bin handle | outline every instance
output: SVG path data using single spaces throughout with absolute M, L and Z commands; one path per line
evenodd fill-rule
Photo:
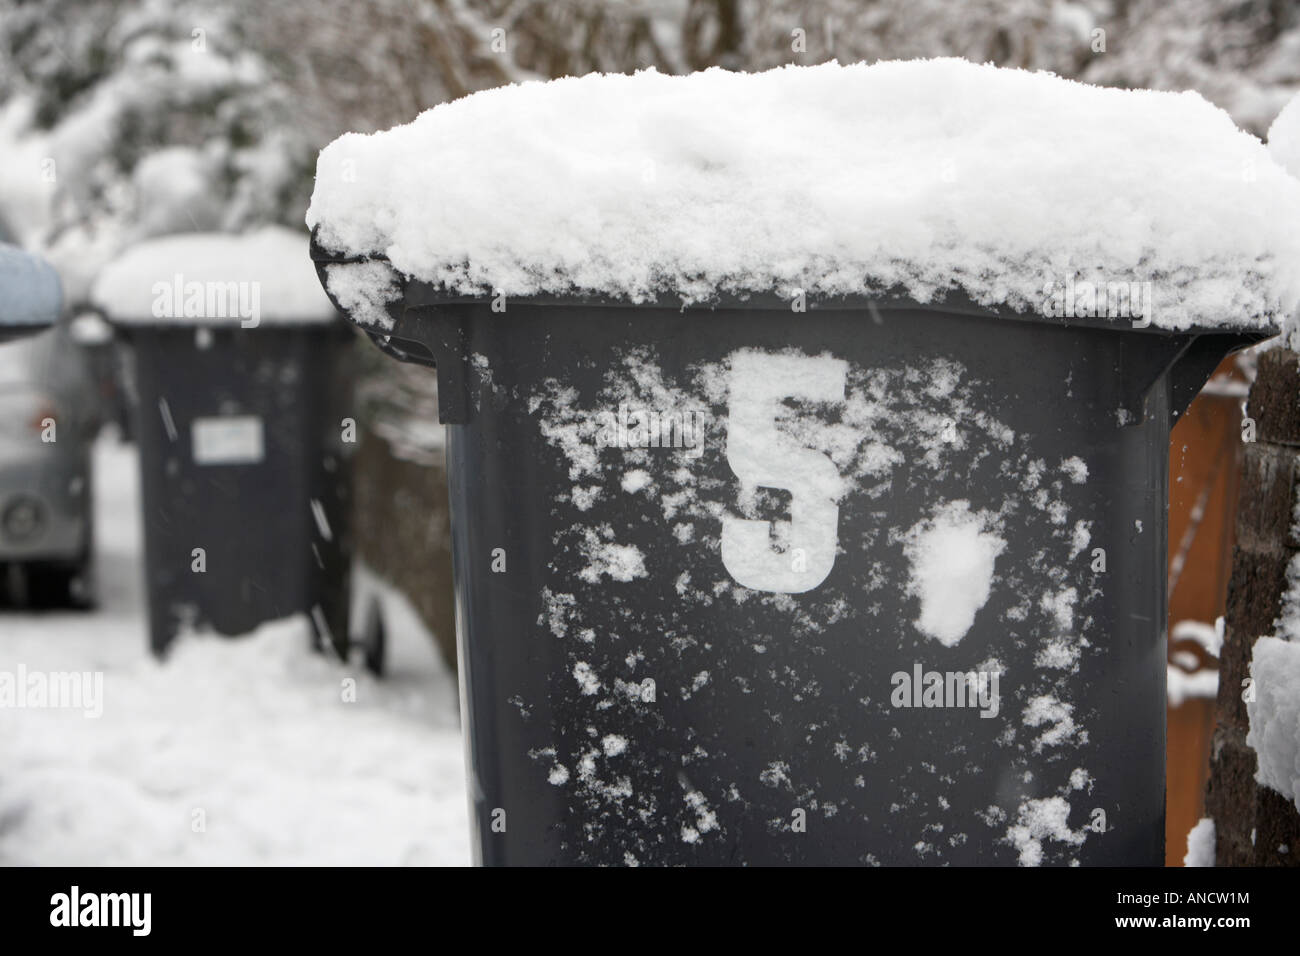
M 1203 333 L 1192 338 L 1175 358 L 1169 371 L 1170 409 L 1172 418 L 1176 420 L 1182 416 L 1223 359 L 1233 353 L 1272 337 L 1265 333 Z

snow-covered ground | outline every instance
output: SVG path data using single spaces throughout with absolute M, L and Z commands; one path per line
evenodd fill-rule
M 146 652 L 137 470 L 134 448 L 104 441 L 95 450 L 101 609 L 93 614 L 0 612 L 0 674 L 102 671 L 102 717 L 78 708 L 0 707 L 0 864 L 94 865 L 211 864 L 463 864 L 469 861 L 465 782 L 454 682 L 407 602 L 363 575 L 363 585 L 383 593 L 390 645 L 390 676 L 383 681 L 310 652 L 305 619 L 272 622 L 245 639 L 183 636 L 166 666 L 157 664 Z

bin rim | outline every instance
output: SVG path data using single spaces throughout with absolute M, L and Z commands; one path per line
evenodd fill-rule
M 1281 317 L 1266 326 L 1195 324 L 1180 328 L 1135 325 L 1129 320 L 1100 317 L 1056 317 L 1029 310 L 1018 310 L 1005 306 L 989 306 L 976 302 L 963 290 L 955 287 L 931 302 L 922 302 L 900 291 L 883 290 L 875 296 L 856 294 L 837 297 L 807 296 L 807 311 L 841 311 L 934 312 L 1051 326 L 1184 338 L 1203 335 L 1233 336 L 1244 345 L 1259 343 L 1283 333 Z M 789 310 L 791 299 L 770 291 L 758 293 L 721 292 L 711 300 L 687 305 L 671 295 L 663 293 L 641 302 L 619 297 L 582 293 L 565 294 L 543 293 L 504 297 L 510 304 L 541 308 L 599 308 L 669 310 L 690 314 L 752 309 Z M 438 285 L 405 276 L 382 255 L 361 256 L 333 253 L 319 244 L 313 230 L 310 249 L 322 286 L 339 312 L 372 337 L 382 337 L 395 331 L 357 322 L 329 291 L 325 270 L 329 265 L 377 262 L 387 265 L 401 284 L 404 294 L 390 305 L 390 312 L 411 309 L 481 305 L 491 302 L 495 293 L 472 295 L 450 291 Z
M 345 313 L 339 310 L 337 315 L 318 320 L 302 321 L 285 320 L 260 322 L 255 326 L 242 326 L 238 320 L 222 319 L 207 320 L 203 319 L 125 319 L 108 313 L 98 307 L 92 306 L 83 311 L 98 313 L 111 327 L 117 335 L 129 338 L 135 333 L 158 332 L 174 332 L 191 334 L 198 330 L 213 332 L 250 332 L 259 334 L 306 331 L 321 334 L 331 334 L 342 328 L 350 331 L 356 324 L 344 318 Z

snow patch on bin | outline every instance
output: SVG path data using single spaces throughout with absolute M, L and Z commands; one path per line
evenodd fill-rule
M 337 256 L 386 259 L 398 273 L 458 295 L 590 295 L 644 302 L 667 296 L 688 304 L 753 293 L 827 298 L 900 291 L 922 304 L 959 290 L 981 305 L 1045 314 L 1064 288 L 1084 293 L 1090 309 L 1151 298 L 1155 313 L 1135 320 L 1165 329 L 1234 326 L 1271 330 L 1300 303 L 1300 186 L 1260 142 L 1197 94 L 1094 87 L 1048 74 L 940 59 L 847 65 L 789 66 L 753 75 L 712 69 L 687 76 L 599 74 L 491 89 L 433 108 L 406 125 L 370 135 L 346 134 L 321 151 L 308 221 L 322 249 Z M 376 270 L 344 280 L 356 302 L 384 302 L 386 276 Z M 366 305 L 357 319 L 385 325 L 378 311 Z M 1101 317 L 1126 326 L 1133 315 Z
M 921 615 L 915 624 L 928 636 L 948 647 L 956 645 L 972 626 L 976 614 L 987 602 L 993 581 L 995 561 L 1006 547 L 1006 541 L 988 528 L 993 524 L 992 515 L 971 513 L 968 501 L 955 501 L 939 508 L 933 516 L 909 530 L 905 548 L 912 568 L 908 589 L 921 600 Z
M 402 295 L 400 281 L 391 266 L 379 260 L 356 262 L 334 263 L 325 266 L 325 285 L 329 293 L 342 309 L 358 324 L 386 330 L 393 328 L 393 321 L 386 309 L 390 304 L 400 300 Z

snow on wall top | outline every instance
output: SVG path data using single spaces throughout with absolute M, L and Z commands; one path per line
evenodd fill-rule
M 304 233 L 279 226 L 268 226 L 246 234 L 192 233 L 167 236 L 134 245 L 101 271 L 91 289 L 91 302 L 120 324 L 147 324 L 240 325 L 251 328 L 263 322 L 271 324 L 326 322 L 338 315 L 322 288 L 309 255 L 309 241 Z
M 1103 283 L 1150 282 L 1155 325 L 1174 329 L 1196 325 L 1273 327 L 1300 302 L 1300 185 L 1275 162 L 1262 144 L 1197 94 L 1099 88 L 1038 73 L 939 59 L 781 68 L 753 75 L 712 69 L 692 75 L 594 75 L 491 89 L 426 111 L 411 123 L 372 135 L 346 134 L 321 151 L 308 219 L 323 247 L 337 254 L 386 257 L 398 272 L 460 294 L 595 294 L 641 301 L 668 293 L 694 304 L 724 293 L 767 292 L 834 296 L 900 288 L 921 302 L 960 288 L 981 304 L 1044 312 L 1049 280 L 1059 293 L 1070 279 Z
M 0 244 L 0 327 L 46 326 L 56 321 L 62 308 L 62 292 L 59 278 L 53 267 L 43 260 L 8 244 Z
M 1250 671 L 1255 683 L 1255 695 L 1247 704 L 1249 727 L 1246 742 L 1257 754 L 1256 781 L 1273 789 L 1294 802 L 1300 809 L 1300 646 L 1281 637 L 1266 636 L 1258 639 L 1253 648 Z

